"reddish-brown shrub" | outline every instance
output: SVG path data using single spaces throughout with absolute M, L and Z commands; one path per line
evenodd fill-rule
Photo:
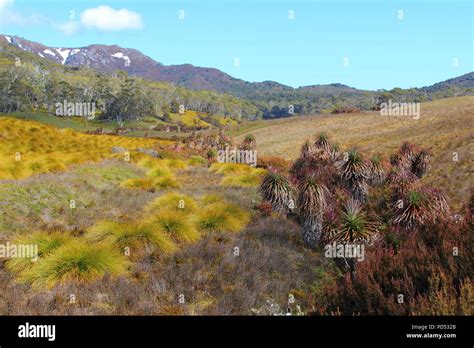
M 260 156 L 257 160 L 257 167 L 259 167 L 283 173 L 288 171 L 290 167 L 291 163 L 289 161 L 279 157 L 271 156 Z
M 267 217 L 271 215 L 272 211 L 272 206 L 270 202 L 261 202 L 257 207 L 258 211 L 262 214 L 260 215 Z

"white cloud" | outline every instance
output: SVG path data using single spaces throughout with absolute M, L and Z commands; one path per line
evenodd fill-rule
M 0 11 L 1 11 L 7 7 L 9 5 L 13 3 L 13 0 L 0 0 Z
M 143 26 L 142 16 L 140 14 L 124 9 L 117 10 L 105 5 L 85 10 L 81 15 L 81 22 L 84 27 L 89 28 L 95 28 L 102 31 L 117 31 L 129 29 L 141 29 Z
M 62 23 L 58 23 L 54 24 L 55 27 L 62 32 L 67 36 L 70 36 L 74 34 L 80 29 L 80 24 L 77 22 L 72 20 L 67 22 Z
M 14 7 L 14 0 L 0 0 L 0 29 L 2 26 L 13 25 L 25 26 L 32 25 L 38 25 L 48 23 L 48 18 L 42 14 L 34 13 L 27 15 L 17 11 Z

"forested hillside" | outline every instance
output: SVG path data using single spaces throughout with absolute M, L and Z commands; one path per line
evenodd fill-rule
M 110 74 L 101 73 L 87 67 L 69 67 L 56 64 L 30 53 L 7 44 L 0 44 L 0 112 L 8 113 L 18 111 L 41 111 L 53 113 L 56 111 L 56 103 L 70 102 L 75 103 L 94 103 L 97 109 L 97 117 L 104 119 L 134 120 L 149 116 L 165 120 L 173 113 L 188 110 L 192 110 L 209 114 L 229 117 L 238 120 L 242 118 L 248 118 L 256 115 L 258 109 L 248 101 L 244 101 L 232 96 L 209 91 L 194 91 L 171 84 L 144 80 L 142 78 L 129 76 L 125 71 L 118 70 Z
M 17 37 L 0 35 L 0 52 L 1 70 L 0 85 L 3 91 L 0 111 L 6 112 L 45 109 L 51 112 L 51 105 L 65 99 L 75 102 L 95 102 L 101 109 L 102 117 L 109 119 L 119 117 L 126 118 L 149 116 L 165 120 L 170 113 L 178 113 L 180 105 L 189 110 L 239 119 L 269 119 L 293 116 L 326 113 L 341 113 L 377 109 L 381 103 L 391 100 L 395 102 L 424 102 L 444 98 L 474 95 L 474 72 L 426 87 L 405 89 L 397 88 L 377 91 L 361 90 L 338 83 L 307 86 L 295 88 L 272 81 L 250 82 L 235 78 L 215 68 L 196 67 L 190 64 L 174 65 L 164 65 L 134 49 L 123 48 L 119 46 L 95 45 L 79 48 L 54 48 Z

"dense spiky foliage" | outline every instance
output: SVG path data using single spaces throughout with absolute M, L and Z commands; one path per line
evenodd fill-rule
M 335 143 L 333 144 L 332 145 L 330 151 L 330 159 L 334 162 L 340 160 L 341 152 L 340 153 L 340 148 L 339 144 Z
M 323 220 L 324 211 L 325 211 L 330 194 L 329 190 L 325 184 L 318 181 L 314 176 L 305 178 L 299 183 L 298 188 L 297 205 L 299 210 L 299 214 L 302 221 L 302 234 L 305 245 L 310 248 L 316 248 L 322 238 Z
M 313 150 L 309 141 L 307 139 L 303 145 L 302 145 L 300 154 L 300 158 L 305 159 L 306 159 L 312 156 Z
M 399 170 L 404 171 L 410 172 L 420 178 L 424 176 L 428 170 L 430 165 L 431 159 L 431 155 L 426 149 L 421 149 L 413 144 L 408 142 L 404 142 L 396 154 L 392 155 L 390 160 L 391 164 Z
M 327 314 L 337 310 L 343 315 L 473 315 L 472 304 L 474 289 L 472 278 L 474 271 L 474 234 L 468 220 L 472 219 L 469 213 L 457 221 L 450 219 L 442 219 L 420 226 L 410 234 L 396 235 L 397 248 L 393 248 L 393 240 L 388 244 L 386 239 L 380 239 L 371 246 L 366 244 L 364 262 L 356 262 L 354 271 L 325 283 L 321 291 L 325 296 L 314 303 L 316 313 Z M 399 295 L 403 295 L 403 302 L 399 302 Z
M 404 230 L 412 230 L 417 227 L 427 224 L 429 222 L 433 222 L 449 211 L 449 208 L 445 196 L 438 191 L 424 187 L 421 188 L 409 190 L 402 199 L 398 200 L 394 206 L 394 215 L 392 221 L 394 225 Z
M 270 172 L 263 178 L 258 191 L 262 194 L 263 199 L 271 203 L 273 210 L 278 212 L 285 213 L 289 212 L 289 207 L 293 198 L 293 190 L 288 180 L 284 175 L 278 173 Z
M 416 175 L 415 175 L 409 171 L 404 170 L 397 167 L 388 174 L 387 180 L 393 191 L 391 199 L 393 203 L 397 202 L 401 199 L 406 196 L 409 191 L 418 185 Z
M 254 135 L 252 134 L 247 134 L 244 139 L 242 143 L 240 144 L 239 149 L 246 150 L 250 150 L 255 148 L 256 146 L 256 139 Z
M 426 173 L 428 171 L 431 160 L 431 156 L 428 151 L 424 150 L 422 150 L 416 154 L 413 161 L 412 162 L 411 170 L 418 178 L 422 178 Z
M 339 180 L 339 184 L 349 190 L 355 200 L 363 202 L 366 200 L 368 192 L 368 184 L 369 172 L 367 164 L 358 150 L 353 148 L 344 154 L 344 158 L 335 165 L 338 169 Z
M 321 132 L 318 136 L 314 144 L 317 149 L 320 149 L 328 153 L 330 153 L 332 146 L 332 142 L 328 134 L 324 132 Z
M 385 180 L 387 176 L 386 170 L 382 162 L 382 160 L 379 155 L 374 155 L 371 159 L 368 165 L 368 169 L 369 173 L 368 180 L 369 185 L 374 186 L 378 186 L 384 183 Z
M 300 157 L 294 162 L 292 168 L 291 166 L 290 172 L 292 179 L 296 183 L 306 178 L 311 176 L 316 175 L 321 178 L 328 183 L 332 182 L 335 172 L 334 163 L 331 159 L 330 154 L 320 149 L 315 149 L 317 150 L 312 151 L 311 155 L 307 157 Z
M 362 209 L 361 203 L 351 198 L 343 207 L 340 216 L 339 223 L 339 227 L 334 237 L 335 240 L 345 242 L 358 242 L 367 241 L 376 231 L 376 224 L 368 220 L 366 213 Z

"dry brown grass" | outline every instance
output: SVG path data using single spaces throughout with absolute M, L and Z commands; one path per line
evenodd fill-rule
M 454 207 L 459 207 L 460 202 L 467 199 L 466 193 L 472 181 L 474 162 L 472 155 L 474 151 L 474 97 L 458 97 L 438 100 L 421 104 L 421 115 L 419 121 L 409 117 L 385 117 L 376 112 L 369 112 L 346 115 L 319 115 L 303 117 L 295 117 L 267 122 L 265 126 L 243 133 L 236 137 L 236 141 L 241 141 L 247 133 L 252 133 L 256 137 L 258 154 L 262 156 L 278 156 L 287 159 L 295 159 L 299 154 L 300 148 L 306 139 L 314 139 L 315 135 L 323 131 L 329 134 L 345 149 L 355 145 L 370 154 L 379 152 L 385 155 L 395 152 L 403 141 L 409 141 L 423 146 L 431 151 L 433 155 L 432 168 L 424 181 L 445 189 L 453 201 Z M 458 154 L 459 161 L 453 161 L 453 152 Z

